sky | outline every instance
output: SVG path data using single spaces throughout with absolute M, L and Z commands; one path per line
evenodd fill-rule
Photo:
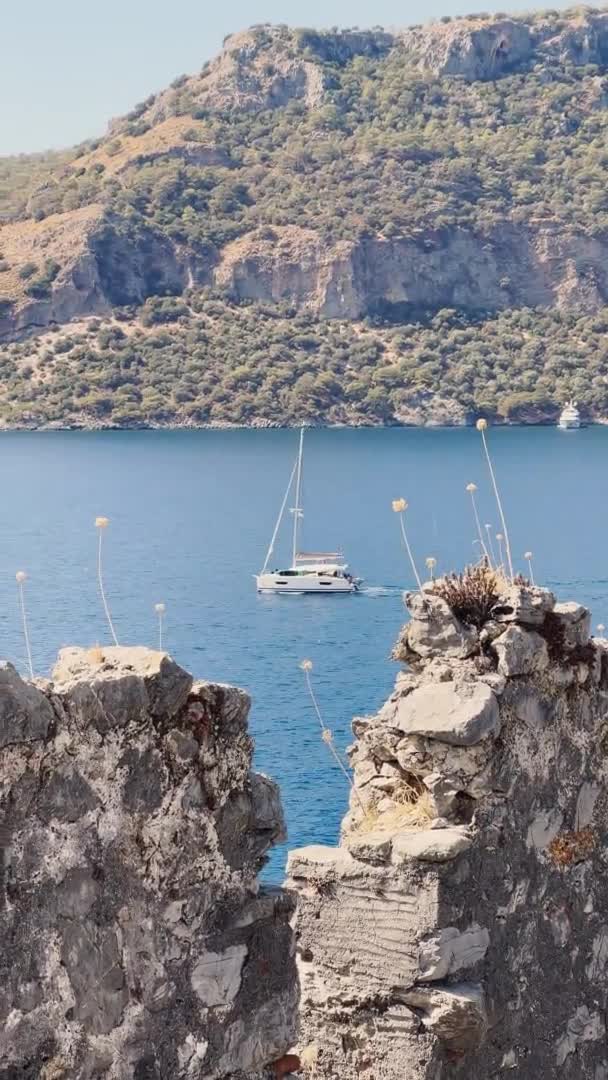
M 0 71 L 0 154 L 24 153 L 68 146 L 103 133 L 110 118 L 124 114 L 148 95 L 163 88 L 179 74 L 194 72 L 221 48 L 223 36 L 259 22 L 287 23 L 294 26 L 404 26 L 437 16 L 483 10 L 527 10 L 531 5 L 528 0 L 496 0 L 495 4 L 462 0 L 281 0 L 105 0 L 95 3 L 78 0 L 4 0 L 2 7 L 2 61 Z

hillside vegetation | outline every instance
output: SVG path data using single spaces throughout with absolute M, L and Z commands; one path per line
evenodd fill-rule
M 194 76 L 181 78 L 113 124 L 106 137 L 66 153 L 0 160 L 0 368 L 0 421 L 5 424 L 394 423 L 465 423 L 481 412 L 505 421 L 552 420 L 564 398 L 574 395 L 590 417 L 608 418 L 608 184 L 608 14 L 584 8 L 523 17 L 475 16 L 389 34 L 382 30 L 321 32 L 262 26 L 227 39 L 223 53 Z

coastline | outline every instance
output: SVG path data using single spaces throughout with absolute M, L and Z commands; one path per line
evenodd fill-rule
M 199 430 L 298 430 L 303 424 L 306 428 L 326 430 L 378 429 L 382 430 L 396 428 L 415 430 L 448 430 L 474 428 L 477 417 L 462 423 L 406 423 L 397 421 L 389 423 L 324 423 L 305 419 L 289 423 L 263 422 L 244 424 L 223 422 L 193 423 L 167 423 L 107 424 L 95 423 L 87 424 L 51 422 L 41 425 L 23 423 L 11 424 L 0 424 L 0 433 L 13 432 L 86 431 L 90 432 L 113 431 L 176 431 Z M 493 428 L 557 428 L 557 422 L 553 420 L 512 421 L 494 418 L 488 419 Z M 608 417 L 584 421 L 579 429 L 608 426 Z

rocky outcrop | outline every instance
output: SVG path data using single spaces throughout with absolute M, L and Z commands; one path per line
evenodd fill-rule
M 255 111 L 278 108 L 296 100 L 312 109 L 322 101 L 324 93 L 324 77 L 319 66 L 294 49 L 290 34 L 276 27 L 257 27 L 226 37 L 221 53 L 207 65 L 199 75 L 180 80 L 168 90 L 158 95 L 145 114 L 146 123 L 156 124 L 165 120 L 175 113 L 175 105 L 180 96 L 187 95 L 199 110 L 220 111 Z
M 0 228 L 0 242 L 7 269 L 0 273 L 0 338 L 17 337 L 31 329 L 66 323 L 84 316 L 109 314 L 114 306 L 142 303 L 149 295 L 180 294 L 192 278 L 191 272 L 202 280 L 209 274 L 203 260 L 179 248 L 151 226 L 137 227 L 118 220 L 98 205 L 51 216 L 41 222 L 21 222 Z
M 493 20 L 461 20 L 405 31 L 399 39 L 404 52 L 424 70 L 430 71 L 436 76 L 450 75 L 462 77 L 469 81 L 494 79 L 522 66 L 531 57 L 533 50 L 533 38 L 529 26 L 506 17 Z
M 295 226 L 273 228 L 269 233 L 250 233 L 226 246 L 214 274 L 216 284 L 238 299 L 286 300 L 325 318 L 356 319 L 378 313 L 396 322 L 443 308 L 456 308 L 478 314 L 507 308 L 527 306 L 594 311 L 608 302 L 608 279 L 605 271 L 607 246 L 603 239 L 569 233 L 550 225 L 528 226 L 506 225 L 481 236 L 458 228 L 388 239 L 380 237 L 326 244 L 318 233 Z
M 278 790 L 269 779 L 251 771 L 252 744 L 247 731 L 248 697 L 236 688 L 195 681 L 165 654 L 136 649 L 63 650 L 49 685 L 25 683 L 8 663 L 0 666 L 0 1071 L 2 1078 L 143 1080 L 216 1078 L 259 1069 L 283 1056 L 295 1039 L 297 992 L 290 922 L 294 901 L 282 892 L 260 890 L 256 875 L 271 844 L 285 836 Z
M 406 598 L 411 617 L 395 650 L 409 665 L 397 678 L 395 690 L 378 715 L 354 720 L 354 786 L 340 846 L 298 849 L 289 855 L 289 884 L 298 896 L 297 935 L 302 991 L 302 1045 L 320 1077 L 354 1078 L 369 1068 L 377 1076 L 424 1080 L 494 1077 L 513 1071 L 520 1079 L 559 1076 L 567 1080 L 599 1080 L 608 1076 L 606 1041 L 608 907 L 605 859 L 608 802 L 604 744 L 608 694 L 608 642 L 589 639 L 589 612 L 579 604 L 557 604 L 551 592 L 524 585 L 509 586 L 488 573 L 483 604 L 472 603 L 471 578 L 466 574 L 457 593 L 436 583 Z
M 608 58 L 608 17 L 605 12 L 581 11 L 576 16 L 560 20 L 540 17 L 530 23 L 501 16 L 494 18 L 469 17 L 406 30 L 399 35 L 399 44 L 410 62 L 436 76 L 457 76 L 468 82 L 496 79 L 515 71 L 526 71 L 533 64 L 543 60 L 558 64 L 607 66 Z

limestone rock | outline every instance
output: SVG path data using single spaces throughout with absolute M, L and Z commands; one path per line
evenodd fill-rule
M 63 650 L 51 684 L 44 690 L 22 681 L 9 664 L 0 667 L 0 990 L 0 1073 L 15 1077 L 116 1080 L 171 1077 L 187 1080 L 260 1070 L 289 1050 L 296 1038 L 297 992 L 292 919 L 295 900 L 283 891 L 261 892 L 256 874 L 270 845 L 285 834 L 276 785 L 251 770 L 252 744 L 246 728 L 249 700 L 242 690 L 197 682 L 166 655 L 146 649 L 103 649 L 103 661 L 83 650 Z
M 552 611 L 555 605 L 555 596 L 548 590 L 533 586 L 514 585 L 507 588 L 501 595 L 492 613 L 493 621 L 500 624 L 516 623 L 526 626 L 542 626 L 547 613 Z
M 500 725 L 498 704 L 495 696 L 489 687 L 483 683 L 462 684 L 443 683 L 434 685 L 422 686 L 399 702 L 394 725 L 409 735 L 419 735 L 457 746 L 471 746 L 488 737 L 497 733 Z
M 247 954 L 247 948 L 243 945 L 233 945 L 220 954 L 209 952 L 200 957 L 194 965 L 191 975 L 191 985 L 204 1006 L 223 1006 L 230 1005 L 238 993 L 241 983 L 241 973 Z
M 578 1008 L 572 1017 L 568 1020 L 566 1030 L 557 1043 L 556 1052 L 556 1064 L 558 1068 L 563 1068 L 567 1058 L 576 1052 L 577 1048 L 581 1042 L 595 1042 L 606 1039 L 606 1022 L 604 1017 L 597 1011 L 590 1012 L 588 1006 L 584 1005 Z
M 575 602 L 563 602 L 555 605 L 554 614 L 563 631 L 564 644 L 566 648 L 572 649 L 578 646 L 588 645 L 591 629 L 591 612 L 584 606 Z
M 403 830 L 393 835 L 391 860 L 393 864 L 398 865 L 413 860 L 424 862 L 439 863 L 448 862 L 456 858 L 471 847 L 472 837 L 462 828 L 451 827 L 443 829 L 424 829 L 407 831 Z
M 91 715 L 91 702 L 99 713 L 98 723 L 106 730 L 117 725 L 139 720 L 149 715 L 170 718 L 185 703 L 193 683 L 192 677 L 182 669 L 166 654 L 139 647 L 114 647 L 103 647 L 101 663 L 89 650 L 74 648 L 62 649 L 52 675 L 56 692 L 64 696 L 75 710 L 88 709 Z
M 355 859 L 375 864 L 383 864 L 388 862 L 391 854 L 392 840 L 390 833 L 370 830 L 369 832 L 362 831 L 347 833 L 344 842 L 347 849 Z
M 18 744 L 25 744 L 47 739 L 55 720 L 55 716 L 52 705 L 42 692 L 31 684 L 23 681 L 11 663 L 4 661 L 0 663 L 0 748 Z
M 401 38 L 404 49 L 414 57 L 419 67 L 432 73 L 436 76 L 448 75 L 459 76 L 470 82 L 481 80 L 494 79 L 525 62 L 533 52 L 533 40 L 529 26 L 505 17 L 489 21 L 477 20 L 455 21 L 442 25 L 404 31 Z
M 438 655 L 460 659 L 470 656 L 478 647 L 478 634 L 474 628 L 465 626 L 456 618 L 444 599 L 428 593 L 423 597 L 418 593 L 407 593 L 406 604 L 411 615 L 411 621 L 406 629 L 407 646 L 419 657 L 426 658 Z
M 474 925 L 465 931 L 460 931 L 454 927 L 448 927 L 430 935 L 420 942 L 419 951 L 419 981 L 426 982 L 441 980 L 465 968 L 474 966 L 485 957 L 490 941 L 488 929 Z
M 549 664 L 549 657 L 547 643 L 541 635 L 517 625 L 510 625 L 505 632 L 494 642 L 494 647 L 499 659 L 499 672 L 503 675 L 508 677 L 528 675 L 545 670 Z
M 429 1029 L 452 1051 L 462 1053 L 476 1048 L 483 1040 L 488 1024 L 482 988 L 477 985 L 459 984 L 440 989 L 436 988 L 417 987 L 403 995 L 403 1001 L 419 1010 L 423 1024 Z
M 376 775 L 358 793 L 373 792 L 372 783 L 396 782 L 395 761 L 419 811 L 437 814 L 421 828 L 348 832 L 362 821 L 352 797 L 339 848 L 292 854 L 290 886 L 298 893 L 297 927 L 302 978 L 301 1045 L 316 1045 L 315 1070 L 318 1080 L 358 1080 L 370 1070 L 386 1080 L 425 1080 L 498 1077 L 513 1071 L 520 1080 L 558 1076 L 563 1080 L 608 1080 L 605 1021 L 608 962 L 608 894 L 605 852 L 608 848 L 608 790 L 606 782 L 606 710 L 608 667 L 603 648 L 587 643 L 588 614 L 580 605 L 558 605 L 546 590 L 517 586 L 501 598 L 480 652 L 470 657 L 415 656 L 415 672 L 400 677 L 388 701 L 362 729 L 351 755 L 354 762 L 373 762 Z M 386 793 L 378 811 L 393 816 L 396 806 Z
M 438 816 L 449 818 L 454 808 L 455 802 L 458 795 L 458 790 L 454 785 L 452 781 L 438 772 L 433 772 L 423 777 L 423 783 L 432 795 L 434 804 L 437 811 Z
M 339 848 L 334 848 L 322 845 L 309 845 L 309 846 L 288 852 L 287 875 L 291 878 L 307 878 L 316 872 L 325 876 L 329 875 L 334 877 L 346 875 L 350 872 L 357 872 L 356 863 L 349 851 Z

